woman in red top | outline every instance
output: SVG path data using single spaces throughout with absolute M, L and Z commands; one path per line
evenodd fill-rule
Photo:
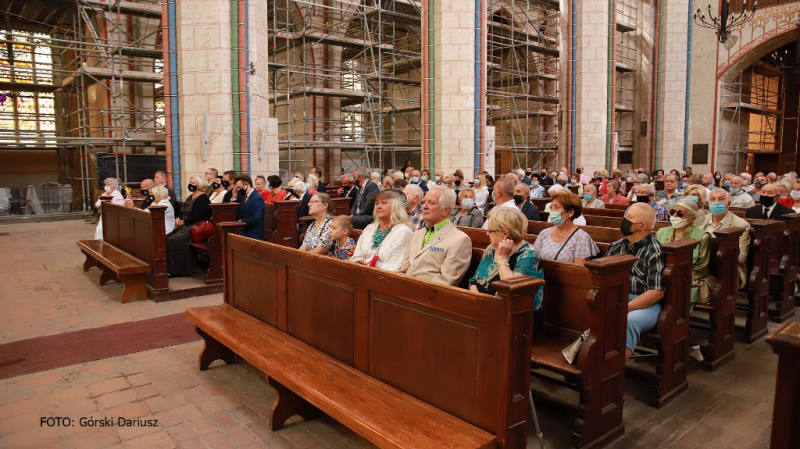
M 269 189 L 265 189 L 261 194 L 267 204 L 271 204 L 277 201 L 283 201 L 285 198 L 287 193 L 283 190 L 281 188 L 282 181 L 280 177 L 276 175 L 272 175 L 267 178 L 267 182 L 269 186 Z
M 619 181 L 615 180 L 609 180 L 606 186 L 608 192 L 599 198 L 603 203 L 608 204 L 617 204 L 628 205 L 629 203 L 628 199 L 624 196 L 620 194 L 620 185 Z
M 778 203 L 793 209 L 796 213 L 800 212 L 800 179 L 794 181 L 793 185 L 791 190 L 787 192 L 787 197 L 780 200 Z

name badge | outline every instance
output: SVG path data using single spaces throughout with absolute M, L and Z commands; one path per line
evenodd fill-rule
M 431 247 L 431 251 L 434 252 L 439 252 L 443 253 L 445 252 L 444 248 L 438 247 Z

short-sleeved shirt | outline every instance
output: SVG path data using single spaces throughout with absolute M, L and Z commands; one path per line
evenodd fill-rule
M 637 259 L 631 270 L 630 281 L 630 294 L 639 295 L 649 290 L 656 290 L 665 291 L 665 286 L 663 280 L 663 271 L 665 267 L 665 259 L 660 246 L 656 239 L 651 234 L 633 244 L 630 243 L 626 237 L 612 243 L 606 254 L 607 257 L 615 255 L 624 254 L 634 255 Z
M 499 269 L 494 260 L 495 254 L 495 249 L 491 245 L 485 250 L 474 276 L 468 280 L 469 285 L 475 285 L 481 293 L 495 295 L 496 291 L 491 287 L 491 283 L 500 279 Z M 528 242 L 524 242 L 509 258 L 509 267 L 515 274 L 531 276 L 541 279 L 543 278 L 543 273 L 540 260 L 533 249 Z M 537 292 L 535 298 L 535 310 L 541 306 L 543 299 L 543 292 L 541 288 Z
M 306 232 L 304 237 L 303 244 L 309 251 L 321 246 L 325 247 L 329 250 L 328 254 L 330 254 L 330 248 L 332 247 L 331 230 L 332 217 L 328 216 L 319 227 L 317 222 L 312 223 Z
M 567 241 L 560 243 L 554 241 L 551 235 L 553 227 L 545 229 L 541 232 L 534 243 L 533 248 L 541 259 L 554 260 L 572 263 L 575 258 L 584 259 L 591 258 L 599 254 L 599 249 L 593 240 L 586 232 L 581 229 L 576 229 L 574 235 Z
M 329 254 L 334 257 L 341 260 L 349 260 L 354 253 L 356 247 L 356 243 L 354 239 L 348 238 L 345 243 L 341 245 L 335 241 L 333 242 L 333 246 Z

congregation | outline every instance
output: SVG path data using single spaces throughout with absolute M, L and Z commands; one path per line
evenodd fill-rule
M 641 334 L 655 328 L 665 290 L 663 279 L 664 263 L 663 244 L 685 238 L 700 242 L 693 252 L 691 304 L 708 302 L 716 281 L 709 270 L 710 242 L 716 231 L 733 227 L 741 228 L 738 274 L 739 288 L 746 284 L 750 223 L 730 212 L 731 207 L 747 207 L 746 218 L 773 219 L 800 211 L 800 182 L 795 174 L 749 173 L 693 173 L 691 167 L 666 173 L 659 169 L 648 175 L 643 168 L 624 172 L 599 170 L 589 176 L 581 166 L 569 176 L 565 166 L 559 171 L 519 169 L 495 178 L 485 171 L 468 180 L 460 169 L 451 174 L 414 169 L 408 161 L 402 170 L 386 170 L 382 173 L 359 168 L 340 176 L 340 186 L 326 186 L 321 169 L 314 167 L 307 176 L 298 171 L 286 184 L 280 176 L 257 177 L 209 168 L 204 175 L 189 178 L 189 195 L 179 207 L 162 171 L 141 183 L 144 211 L 151 205 L 165 206 L 169 276 L 187 276 L 191 269 L 192 226 L 211 219 L 211 203 L 238 202 L 238 220 L 245 224 L 241 235 L 264 241 L 265 205 L 281 201 L 297 201 L 297 216 L 314 218 L 306 228 L 299 251 L 310 252 L 438 283 L 458 286 L 469 270 L 472 240 L 461 228 L 483 228 L 491 240 L 468 284 L 471 290 L 495 295 L 490 283 L 519 276 L 543 277 L 541 260 L 553 260 L 583 265 L 600 254 L 597 243 L 580 226 L 587 224 L 583 211 L 614 205 L 627 206 L 619 228 L 625 237 L 612 243 L 604 255 L 633 254 L 637 259 L 631 272 L 626 345 L 626 357 L 632 356 Z M 524 239 L 530 220 L 538 221 L 544 211 L 551 226 L 541 231 L 533 245 Z M 116 180 L 109 178 L 105 183 L 112 202 L 134 208 L 132 199 L 123 199 Z M 335 215 L 332 196 L 350 198 L 350 215 Z M 535 302 L 537 323 L 543 299 L 540 289 Z M 548 199 L 543 211 L 533 203 L 535 199 Z M 670 223 L 654 233 L 658 221 Z M 351 237 L 355 230 L 361 230 L 357 241 Z

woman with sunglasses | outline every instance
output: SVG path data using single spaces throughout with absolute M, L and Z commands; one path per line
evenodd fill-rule
M 669 211 L 671 226 L 659 229 L 656 234 L 656 240 L 662 244 L 686 238 L 694 239 L 700 242 L 693 250 L 693 264 L 691 298 L 692 308 L 696 302 L 707 303 L 710 298 L 710 294 L 716 282 L 714 277 L 710 274 L 709 265 L 711 255 L 710 248 L 711 234 L 694 225 L 699 209 L 695 198 L 680 198 Z

